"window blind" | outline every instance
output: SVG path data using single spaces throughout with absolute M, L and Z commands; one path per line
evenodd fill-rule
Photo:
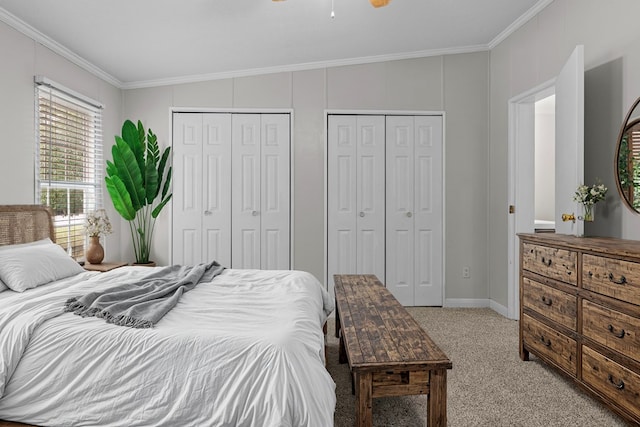
M 84 225 L 87 213 L 102 207 L 103 154 L 102 149 L 102 118 L 101 108 L 71 93 L 61 90 L 49 81 L 44 82 L 36 80 L 37 111 L 36 166 L 36 203 L 51 207 L 54 215 L 54 224 L 56 240 L 70 255 L 77 259 L 83 257 L 86 237 L 84 231 Z

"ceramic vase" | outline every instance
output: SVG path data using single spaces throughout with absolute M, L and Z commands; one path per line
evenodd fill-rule
M 85 253 L 86 261 L 92 264 L 99 264 L 103 261 L 104 257 L 104 250 L 99 240 L 99 236 L 89 236 L 89 245 Z

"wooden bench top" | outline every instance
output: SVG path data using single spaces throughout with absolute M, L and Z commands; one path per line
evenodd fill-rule
M 432 369 L 452 369 L 452 363 L 416 321 L 374 275 L 337 275 L 334 277 L 336 302 L 339 314 L 343 337 L 351 369 L 355 371 L 380 370 L 387 366 L 392 369 L 406 367 Z

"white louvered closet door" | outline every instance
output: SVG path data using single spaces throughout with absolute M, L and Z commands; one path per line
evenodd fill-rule
M 174 114 L 173 133 L 173 165 L 174 169 L 173 210 L 173 263 L 188 265 L 215 260 L 225 266 L 231 266 L 231 166 L 229 161 L 231 154 L 231 114 L 180 113 Z
M 386 198 L 386 251 L 387 271 L 386 286 L 403 305 L 416 306 L 440 306 L 443 302 L 443 229 L 442 206 L 443 202 L 442 183 L 443 137 L 441 116 L 388 116 L 386 126 L 387 161 Z
M 232 121 L 232 267 L 248 269 L 290 269 L 290 133 L 289 114 L 234 114 Z
M 327 267 L 329 290 L 332 294 L 334 285 L 333 274 L 375 274 L 380 280 L 385 281 L 384 223 L 385 219 L 384 204 L 384 189 L 385 175 L 384 116 L 329 115 L 328 120 L 328 143 L 327 234 Z

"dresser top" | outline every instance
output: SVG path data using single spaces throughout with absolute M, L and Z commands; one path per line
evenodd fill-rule
M 640 258 L 640 241 L 634 240 L 629 240 L 607 237 L 578 237 L 571 235 L 551 233 L 519 233 L 518 235 L 521 241 L 554 246 L 562 246 L 581 251 L 596 252 L 613 256 Z

